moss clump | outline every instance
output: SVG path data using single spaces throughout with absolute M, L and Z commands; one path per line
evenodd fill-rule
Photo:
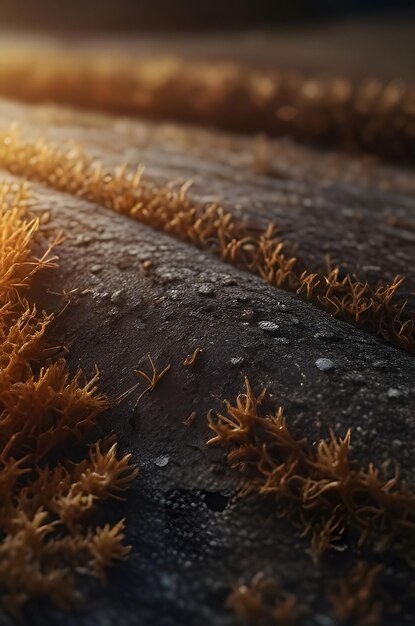
M 52 250 L 57 240 L 50 244 L 39 259 L 33 255 L 32 248 L 40 222 L 26 218 L 27 188 L 2 184 L 0 188 L 0 601 L 4 608 L 17 616 L 24 604 L 33 597 L 47 597 L 65 609 L 80 597 L 77 587 L 77 574 L 88 574 L 104 580 L 107 566 L 128 554 L 129 548 L 123 542 L 123 520 L 113 525 L 94 526 L 94 513 L 98 505 L 107 497 L 120 497 L 137 474 L 137 469 L 130 465 L 130 454 L 117 458 L 115 446 L 100 441 L 88 449 L 84 441 L 86 435 L 94 430 L 99 415 L 107 406 L 106 398 L 97 391 L 98 373 L 88 382 L 80 371 L 71 377 L 64 360 L 50 362 L 44 340 L 45 333 L 54 317 L 39 312 L 24 299 L 23 292 L 38 270 L 56 265 Z
M 43 141 L 22 141 L 18 127 L 13 126 L 10 130 L 0 134 L 0 165 L 19 175 L 43 182 L 58 190 L 72 193 L 126 215 L 154 228 L 204 249 L 212 250 L 223 260 L 259 275 L 271 284 L 297 294 L 345 321 L 367 329 L 406 349 L 412 350 L 415 346 L 415 321 L 397 295 L 404 277 L 396 277 L 391 283 L 372 286 L 349 273 L 340 279 L 340 268 L 335 268 L 323 273 L 315 273 L 301 267 L 297 258 L 288 253 L 275 225 L 271 224 L 261 233 L 252 231 L 217 204 L 196 205 L 188 194 L 189 183 L 178 188 L 173 184 L 158 186 L 155 182 L 143 180 L 143 171 L 141 167 L 132 173 L 125 164 L 112 171 L 105 170 L 100 163 L 94 163 L 81 147 L 58 148 Z
M 350 459 L 350 429 L 344 438 L 338 438 L 332 433 L 328 441 L 322 439 L 312 448 L 305 439 L 297 439 L 291 434 L 281 406 L 275 415 L 263 414 L 261 407 L 266 390 L 255 396 L 246 378 L 246 393 L 238 395 L 235 405 L 225 401 L 226 412 L 215 417 L 211 413 L 208 418 L 209 427 L 214 433 L 208 444 L 220 444 L 229 449 L 227 459 L 230 465 L 242 474 L 243 481 L 242 492 L 276 497 L 278 504 L 278 513 L 291 519 L 304 536 L 310 536 L 310 551 L 315 562 L 327 550 L 336 548 L 337 541 L 344 540 L 346 533 L 354 537 L 359 548 L 365 546 L 375 548 L 378 553 L 392 548 L 411 564 L 415 566 L 415 492 L 399 476 L 398 467 L 391 474 L 387 462 L 379 469 L 370 464 L 365 470 Z

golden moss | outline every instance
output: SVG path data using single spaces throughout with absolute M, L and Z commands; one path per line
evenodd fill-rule
M 273 71 L 256 69 L 240 63 L 220 61 L 205 62 L 193 59 L 140 57 L 106 52 L 53 47 L 45 50 L 38 47 L 13 50 L 9 44 L 0 59 L 0 92 L 4 95 L 31 101 L 53 101 L 92 107 L 116 112 L 139 113 L 159 118 L 192 121 L 234 130 L 267 132 L 274 135 L 293 136 L 304 142 L 337 144 L 347 149 L 376 152 L 388 157 L 413 159 L 414 126 L 413 122 L 414 86 L 399 80 L 383 81 L 368 79 L 353 82 L 342 76 L 306 76 L 297 71 Z
M 35 218 L 29 221 L 25 219 L 26 204 L 29 198 L 27 185 L 19 186 L 2 182 L 0 189 L 0 297 L 7 300 L 7 296 L 11 297 L 16 290 L 27 286 L 33 274 L 43 267 L 52 267 L 55 259 L 50 254 L 52 249 L 58 242 L 54 241 L 39 260 L 31 255 L 30 244 L 39 226 L 39 220 Z
M 287 253 L 285 243 L 278 237 L 275 225 L 269 225 L 263 233 L 252 232 L 216 203 L 201 205 L 193 203 L 188 193 L 189 184 L 178 187 L 172 184 L 161 187 L 150 181 L 142 180 L 143 169 L 140 167 L 133 173 L 125 165 L 118 167 L 112 172 L 105 170 L 100 163 L 93 163 L 80 146 L 61 150 L 42 140 L 23 142 L 18 127 L 14 126 L 0 135 L 0 164 L 15 174 L 43 182 L 56 189 L 75 194 L 129 216 L 154 228 L 204 249 L 214 250 L 221 259 L 260 275 L 269 283 L 295 293 L 327 310 L 343 320 L 365 328 L 406 349 L 413 349 L 415 345 L 415 321 L 406 310 L 406 304 L 396 296 L 404 278 L 398 276 L 392 283 L 373 287 L 349 274 L 339 280 L 340 268 L 335 268 L 324 274 L 311 273 L 301 268 L 298 259 Z
M 40 258 L 34 257 L 32 250 L 40 220 L 26 220 L 27 188 L 1 184 L 0 189 L 0 600 L 5 609 L 18 616 L 22 606 L 32 597 L 44 595 L 60 606 L 66 608 L 79 598 L 75 577 L 81 572 L 104 579 L 106 567 L 115 560 L 125 557 L 129 550 L 123 543 L 123 520 L 113 526 L 93 527 L 93 514 L 97 504 L 108 497 L 120 497 L 138 472 L 130 463 L 130 454 L 117 459 L 115 445 L 95 444 L 84 459 L 79 462 L 80 447 L 72 445 L 82 441 L 87 433 L 93 430 L 98 416 L 107 405 L 106 399 L 97 392 L 98 373 L 88 382 L 80 371 L 72 378 L 63 359 L 49 364 L 43 337 L 54 316 L 38 312 L 23 299 L 21 293 L 38 270 L 56 264 L 51 251 L 58 240 L 53 241 Z
M 246 393 L 238 396 L 235 405 L 225 402 L 226 412 L 215 417 L 210 413 L 208 419 L 209 426 L 214 433 L 208 444 L 221 444 L 229 449 L 227 460 L 231 466 L 241 472 L 243 479 L 242 493 L 252 492 L 277 498 L 278 514 L 290 517 L 304 536 L 309 536 L 311 541 L 310 551 L 315 561 L 328 549 L 336 549 L 338 542 L 344 540 L 346 532 L 354 537 L 359 547 L 366 546 L 374 548 L 379 552 L 395 548 L 405 560 L 415 565 L 415 492 L 399 476 L 398 467 L 391 472 L 388 463 L 377 469 L 371 464 L 364 470 L 349 458 L 351 431 L 343 438 L 338 438 L 332 433 L 329 441 L 321 440 L 312 449 L 305 439 L 298 440 L 289 432 L 282 407 L 275 415 L 261 414 L 261 404 L 265 396 L 265 389 L 256 398 L 246 378 Z
M 258 573 L 249 584 L 237 584 L 228 597 L 225 604 L 226 608 L 232 611 L 244 624 L 260 624 L 276 626 L 292 626 L 298 623 L 298 619 L 307 612 L 307 608 L 299 604 L 295 596 L 285 591 L 276 580 Z
M 382 594 L 379 582 L 379 576 L 384 568 L 382 564 L 372 565 L 359 560 L 344 577 L 328 584 L 328 591 L 327 598 L 331 606 L 331 612 L 339 623 L 360 626 L 377 626 L 382 623 L 383 616 L 387 613 L 391 615 L 399 612 L 399 606 L 392 606 L 390 598 Z M 234 613 L 242 623 L 255 625 L 260 624 L 267 626 L 292 626 L 301 622 L 301 618 L 310 613 L 311 608 L 299 603 L 297 598 L 292 594 L 287 592 L 278 581 L 259 572 L 248 584 L 240 583 L 234 586 L 225 603 L 225 607 Z
M 382 615 L 385 608 L 384 603 L 376 592 L 378 575 L 383 571 L 383 566 L 379 564 L 372 566 L 360 560 L 353 568 L 345 579 L 340 581 L 329 594 L 329 600 L 332 605 L 335 616 L 341 623 L 350 624 L 354 624 L 357 626 L 377 626 L 382 623 Z

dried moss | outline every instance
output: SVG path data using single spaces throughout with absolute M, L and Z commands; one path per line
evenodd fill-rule
M 308 613 L 308 608 L 300 604 L 295 596 L 285 591 L 279 582 L 259 572 L 248 584 L 236 584 L 226 601 L 225 607 L 233 612 L 243 623 L 258 626 L 295 626 L 301 617 Z
M 336 144 L 350 150 L 358 149 L 394 158 L 414 159 L 414 127 L 413 123 L 414 85 L 400 80 L 381 81 L 369 78 L 353 82 L 342 76 L 306 76 L 297 71 L 275 71 L 256 69 L 242 63 L 219 61 L 204 62 L 192 59 L 146 57 L 145 61 L 135 56 L 84 50 L 81 54 L 76 50 L 53 48 L 47 50 L 31 47 L 20 50 L 9 49 L 2 57 L 0 67 L 0 91 L 4 95 L 31 101 L 54 101 L 98 108 L 109 111 L 148 115 L 154 117 L 192 121 L 245 132 L 260 131 L 275 135 L 292 136 L 306 142 Z
M 379 578 L 384 568 L 382 564 L 371 565 L 363 561 L 357 561 L 344 577 L 327 583 L 327 599 L 330 606 L 329 612 L 339 624 L 359 626 L 379 626 L 383 621 L 385 614 L 396 615 L 401 607 L 392 604 L 390 597 L 383 592 Z M 302 604 L 296 596 L 286 591 L 280 581 L 259 572 L 249 583 L 240 582 L 234 586 L 227 598 L 225 607 L 234 613 L 241 623 L 259 626 L 293 626 L 303 622 L 303 618 L 311 613 L 311 607 Z M 321 599 L 319 599 L 319 611 L 321 614 Z
M 406 303 L 399 299 L 398 292 L 404 277 L 396 277 L 391 283 L 373 286 L 349 274 L 339 279 L 340 268 L 331 269 L 325 274 L 314 273 L 301 267 L 298 260 L 287 252 L 284 242 L 278 235 L 277 227 L 271 223 L 263 233 L 252 232 L 216 203 L 201 205 L 194 203 L 189 195 L 189 183 L 178 188 L 173 183 L 160 187 L 155 182 L 142 180 L 143 170 L 140 166 L 134 173 L 125 165 L 118 167 L 112 172 L 105 170 L 100 163 L 94 163 L 79 145 L 64 149 L 58 148 L 42 140 L 25 142 L 21 139 L 18 127 L 14 126 L 0 135 L 0 164 L 15 174 L 43 182 L 58 190 L 75 194 L 124 214 L 152 227 L 203 249 L 214 250 L 221 259 L 262 276 L 268 283 L 295 293 L 321 307 L 343 320 L 367 329 L 406 349 L 413 349 L 415 345 L 415 320 L 406 310 Z
M 27 188 L 1 184 L 0 189 L 0 602 L 5 609 L 17 616 L 27 600 L 38 596 L 47 597 L 65 609 L 80 597 L 77 587 L 77 577 L 80 573 L 104 579 L 106 568 L 115 560 L 126 557 L 130 549 L 123 544 L 123 522 L 93 527 L 95 507 L 107 497 L 120 497 L 138 472 L 130 463 L 130 454 L 117 459 L 116 446 L 99 442 L 89 449 L 83 442 L 86 434 L 94 430 L 98 417 L 107 405 L 107 400 L 97 391 L 98 373 L 89 382 L 80 371 L 71 377 L 63 359 L 50 363 L 44 336 L 54 316 L 39 312 L 23 298 L 23 289 L 29 285 L 38 270 L 56 265 L 52 252 L 57 239 L 50 244 L 39 259 L 34 256 L 32 250 L 40 220 L 26 218 Z M 83 446 L 85 455 L 82 461 L 78 459 Z
M 337 582 L 333 589 L 329 592 L 329 600 L 333 608 L 334 615 L 343 624 L 354 624 L 357 626 L 377 626 L 382 623 L 382 616 L 385 611 L 385 606 L 388 599 L 382 598 L 378 592 L 378 578 L 383 569 L 381 564 L 370 566 L 367 562 L 359 561 L 343 580 Z
M 246 378 L 246 393 L 239 395 L 234 405 L 225 401 L 226 413 L 208 417 L 209 426 L 214 433 L 208 444 L 220 444 L 228 449 L 227 461 L 242 474 L 242 493 L 256 493 L 277 498 L 277 514 L 290 518 L 304 537 L 310 537 L 310 552 L 316 562 L 327 550 L 333 549 L 348 536 L 354 538 L 357 548 L 368 547 L 380 552 L 392 549 L 411 564 L 415 566 L 415 492 L 400 478 L 398 468 L 391 469 L 386 462 L 380 469 L 371 464 L 363 469 L 350 459 L 350 429 L 344 438 L 338 438 L 332 433 L 328 442 L 322 439 L 312 448 L 305 439 L 296 439 L 289 430 L 281 406 L 275 415 L 263 414 L 260 408 L 265 396 L 265 390 L 255 397 Z

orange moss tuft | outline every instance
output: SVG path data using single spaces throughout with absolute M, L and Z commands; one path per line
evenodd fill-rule
M 383 565 L 370 566 L 367 562 L 358 562 L 355 567 L 351 570 L 347 578 L 339 582 L 334 589 L 330 592 L 328 597 L 336 617 L 342 623 L 348 624 L 352 623 L 358 626 L 376 626 L 382 623 L 382 616 L 385 607 L 383 602 L 376 593 L 377 583 L 377 578 L 383 569 Z
M 41 259 L 33 258 L 30 245 L 39 225 L 39 219 L 26 220 L 25 216 L 28 197 L 28 189 L 26 185 L 19 186 L 3 183 L 0 186 L 0 297 L 16 295 L 17 289 L 27 286 L 32 276 L 40 269 L 44 267 L 53 267 L 55 258 L 50 255 L 51 251 L 58 241 L 53 242 L 44 253 Z
M 287 253 L 286 246 L 277 234 L 275 225 L 269 225 L 260 235 L 234 219 L 232 215 L 216 203 L 197 205 L 191 199 L 188 192 L 190 183 L 179 187 L 172 183 L 161 187 L 152 181 L 143 181 L 143 167 L 131 172 L 125 164 L 107 172 L 100 163 L 94 163 L 80 146 L 57 148 L 43 140 L 22 142 L 18 126 L 14 125 L 0 135 L 0 164 L 15 174 L 43 182 L 56 189 L 74 194 L 122 213 L 156 229 L 191 243 L 199 248 L 213 250 L 223 260 L 259 275 L 269 283 L 295 293 L 321 307 L 343 320 L 365 328 L 406 349 L 415 348 L 415 321 L 406 310 L 406 303 L 398 300 L 398 291 L 404 279 L 397 276 L 392 283 L 373 286 L 349 274 L 339 281 L 339 267 L 318 275 L 301 267 L 297 258 Z
M 115 445 L 107 448 L 98 443 L 92 447 L 87 457 L 78 462 L 82 448 L 70 445 L 81 441 L 96 425 L 97 418 L 107 405 L 106 399 L 97 392 L 98 373 L 88 382 L 80 371 L 71 377 L 63 360 L 41 366 L 49 351 L 44 347 L 44 335 L 54 316 L 38 312 L 21 297 L 21 290 L 29 285 L 37 270 L 56 264 L 51 252 L 59 239 L 52 241 L 40 258 L 34 257 L 32 250 L 40 220 L 26 220 L 27 188 L 0 184 L 0 536 L 0 601 L 4 608 L 18 616 L 22 607 L 31 597 L 46 596 L 65 609 L 80 597 L 76 587 L 76 573 L 84 573 L 104 579 L 105 569 L 112 561 L 126 556 L 128 548 L 123 545 L 123 520 L 114 526 L 92 527 L 93 514 L 97 504 L 108 497 L 120 497 L 137 474 L 128 454 L 117 459 Z
M 9 41 L 2 53 L 0 67 L 0 92 L 6 96 L 31 102 L 51 101 L 134 115 L 141 114 L 164 119 L 174 119 L 245 132 L 264 132 L 270 135 L 294 136 L 302 142 L 334 144 L 353 151 L 359 148 L 365 153 L 378 153 L 389 158 L 414 159 L 413 143 L 414 137 L 413 114 L 415 91 L 413 84 L 399 80 L 381 81 L 368 77 L 354 81 L 342 76 L 305 75 L 296 70 L 272 70 L 252 67 L 248 64 L 211 59 L 207 61 L 171 56 L 142 58 L 136 54 L 123 54 L 112 49 L 110 54 L 103 48 L 94 50 L 54 46 L 43 48 L 35 46 L 13 48 Z M 267 152 L 261 144 L 257 150 L 257 171 L 267 172 Z
M 291 626 L 298 623 L 299 618 L 308 612 L 305 606 L 299 605 L 295 596 L 286 592 L 277 581 L 258 573 L 249 584 L 240 584 L 236 585 L 226 600 L 225 607 L 232 611 L 245 624 L 269 624 L 275 626 Z
M 207 444 L 220 444 L 229 448 L 227 459 L 230 465 L 243 475 L 242 492 L 276 496 L 278 503 L 278 514 L 291 518 L 303 535 L 312 538 L 310 551 L 315 561 L 329 549 L 336 549 L 336 543 L 344 538 L 346 531 L 354 535 L 359 546 L 368 545 L 379 551 L 396 548 L 407 561 L 415 565 L 415 492 L 400 478 L 397 467 L 391 474 L 387 463 L 378 469 L 371 464 L 364 470 L 349 458 L 351 431 L 342 439 L 331 433 L 330 441 L 320 440 L 315 448 L 310 448 L 305 439 L 298 440 L 289 432 L 282 408 L 275 415 L 261 414 L 261 404 L 265 396 L 265 390 L 255 397 L 246 378 L 246 393 L 238 396 L 235 406 L 225 400 L 226 414 L 208 415 L 208 424 L 214 435 Z

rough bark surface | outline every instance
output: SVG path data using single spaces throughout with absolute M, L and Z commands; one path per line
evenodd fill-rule
M 225 465 L 222 451 L 205 448 L 207 411 L 220 409 L 222 398 L 233 399 L 243 386 L 243 376 L 247 374 L 257 390 L 267 385 L 273 405 L 283 404 L 292 430 L 312 441 L 327 435 L 330 426 L 343 435 L 350 426 L 353 430 L 352 456 L 364 465 L 391 458 L 402 464 L 404 475 L 413 481 L 414 398 L 411 382 L 415 376 L 413 358 L 256 279 L 122 217 L 69 196 L 37 188 L 38 207 L 51 213 L 53 226 L 61 227 L 72 235 L 60 248 L 60 270 L 43 278 L 51 294 L 49 303 L 42 300 L 41 305 L 59 310 L 64 300 L 54 293 L 79 289 L 65 315 L 60 317 L 53 339 L 69 348 L 69 361 L 75 369 L 81 362 L 88 372 L 98 363 L 102 373 L 102 387 L 113 399 L 135 383 L 134 369 L 146 369 L 148 351 L 160 367 L 173 366 L 157 388 L 135 404 L 140 390 L 105 415 L 103 432 L 117 432 L 123 450 L 133 451 L 142 473 L 126 503 L 118 503 L 115 508 L 127 516 L 127 535 L 134 548 L 130 561 L 111 572 L 108 590 L 86 588 L 86 601 L 78 614 L 66 617 L 45 606 L 31 607 L 28 613 L 33 624 L 65 623 L 178 624 L 237 624 L 235 618 L 223 609 L 223 602 L 235 582 L 263 570 L 281 580 L 312 608 L 312 616 L 303 623 L 318 624 L 328 609 L 325 600 L 327 580 L 345 574 L 352 560 L 349 551 L 325 559 L 317 570 L 306 553 L 307 541 L 301 540 L 288 521 L 276 518 L 274 503 L 238 498 L 236 478 Z M 388 589 L 404 607 L 399 623 L 411 624 L 411 570 L 391 562 L 388 568 Z M 204 350 L 192 371 L 183 366 L 183 359 L 198 346 Z M 331 358 L 336 368 L 330 373 L 320 372 L 315 363 L 320 357 Z M 273 337 L 261 330 L 259 321 L 274 321 L 280 327 Z M 195 423 L 187 428 L 182 421 L 196 411 Z M 152 267 L 143 272 L 142 263 L 151 259 Z
M 184 626 L 231 626 L 240 622 L 224 606 L 225 599 L 237 580 L 249 581 L 259 570 L 275 577 L 311 609 L 301 623 L 305 626 L 334 626 L 341 623 L 332 618 L 326 597 L 328 582 L 346 575 L 354 556 L 351 545 L 326 557 L 316 569 L 306 551 L 309 546 L 288 521 L 277 518 L 275 501 L 238 497 L 238 477 L 226 466 L 223 450 L 206 448 L 208 410 L 220 411 L 223 399 L 235 400 L 247 375 L 256 391 L 268 387 L 271 407 L 284 406 L 290 428 L 313 443 L 333 429 L 341 436 L 352 427 L 352 456 L 364 466 L 389 459 L 401 463 L 403 476 L 414 484 L 415 424 L 415 366 L 413 357 L 295 297 L 187 245 L 101 207 L 33 183 L 36 198 L 33 211 L 51 215 L 45 229 L 63 229 L 69 236 L 59 249 L 60 269 L 44 274 L 32 295 L 43 309 L 60 311 L 69 292 L 70 304 L 58 318 L 50 341 L 67 346 L 69 366 L 91 372 L 97 363 L 102 375 L 102 389 L 114 400 L 139 380 L 133 370 L 147 369 L 149 353 L 160 368 L 172 367 L 155 389 L 136 401 L 145 385 L 106 413 L 102 425 L 103 433 L 117 432 L 122 450 L 132 452 L 142 471 L 126 501 L 110 505 L 127 516 L 127 537 L 133 547 L 130 560 L 110 571 L 108 589 L 85 583 L 85 602 L 74 615 L 66 615 L 40 602 L 27 607 L 26 617 L 33 626 L 88 624 Z M 372 281 L 389 280 L 397 273 L 407 277 L 404 293 L 410 300 L 414 294 L 415 190 L 411 171 L 302 148 L 289 142 L 252 139 L 169 125 L 161 126 L 43 107 L 33 108 L 2 101 L 0 115 L 3 127 L 17 119 L 27 137 L 42 137 L 61 144 L 74 139 L 107 165 L 144 163 L 148 175 L 161 183 L 173 179 L 194 180 L 192 194 L 197 201 L 218 200 L 237 217 L 259 228 L 274 220 L 307 269 L 323 269 L 326 255 L 346 269 Z M 385 626 L 413 624 L 414 571 L 391 557 L 384 557 L 386 593 L 402 606 L 399 616 L 385 616 Z M 185 368 L 182 361 L 198 347 L 204 349 L 193 368 Z M 335 368 L 323 373 L 315 364 L 318 358 L 332 359 Z M 263 320 L 275 323 L 271 334 L 260 327 Z M 195 421 L 188 427 L 182 422 L 195 411 Z M 371 563 L 379 562 L 379 555 L 362 554 Z M 38 299 L 46 286 L 50 296 Z

